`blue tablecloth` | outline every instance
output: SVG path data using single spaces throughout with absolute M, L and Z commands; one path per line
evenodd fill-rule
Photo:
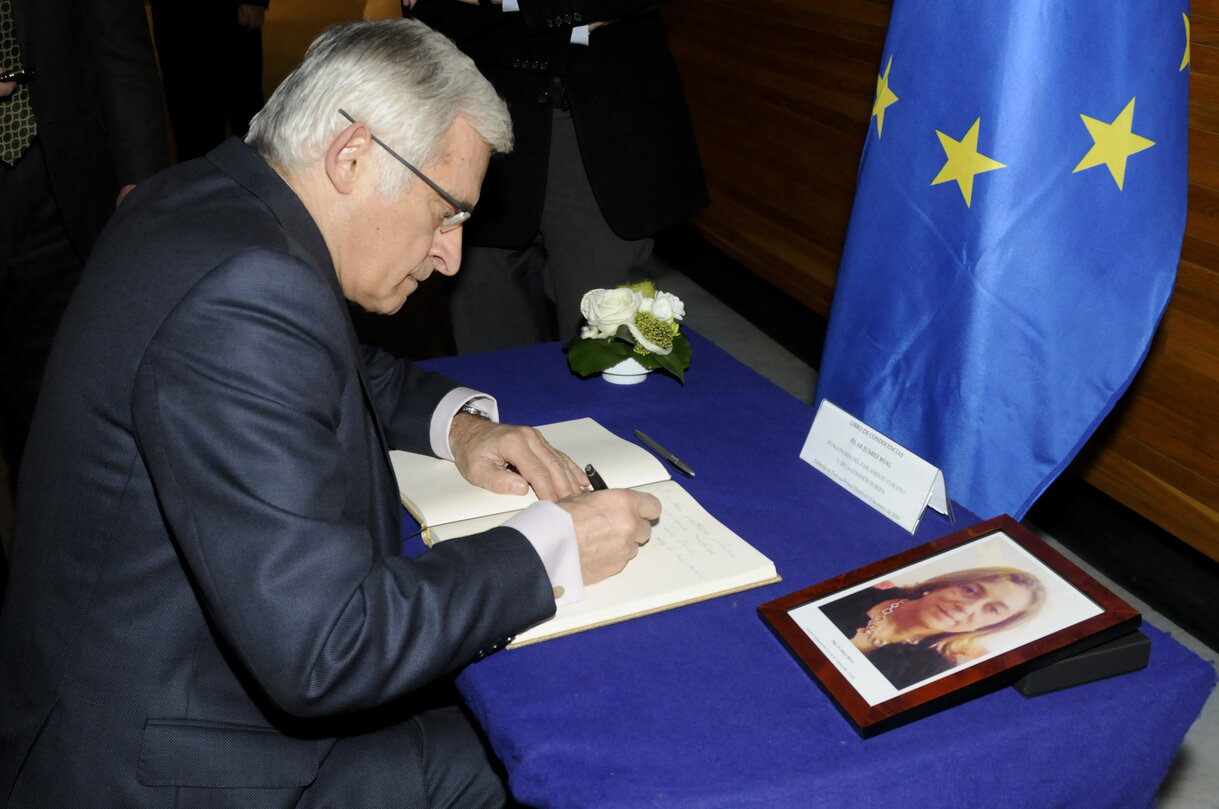
M 710 512 L 773 560 L 784 582 L 495 655 L 466 669 L 458 684 L 506 768 L 517 800 L 535 807 L 828 807 L 1113 807 L 1150 807 L 1174 754 L 1215 684 L 1215 669 L 1167 635 L 1144 623 L 1153 647 L 1146 670 L 1029 699 L 1010 687 L 863 741 L 757 616 L 757 605 L 979 521 L 958 506 L 956 525 L 930 510 L 913 537 L 841 489 L 798 457 L 814 411 L 697 335 L 691 335 L 693 362 L 684 385 L 657 373 L 640 386 L 620 387 L 570 374 L 558 343 L 424 363 L 499 398 L 503 421 L 536 425 L 589 415 L 628 440 L 634 428 L 650 434 L 697 470 L 694 480 L 675 475 Z

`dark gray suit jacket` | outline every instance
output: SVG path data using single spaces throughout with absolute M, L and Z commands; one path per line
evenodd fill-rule
M 522 535 L 508 528 L 441 544 L 414 561 L 400 556 L 400 505 L 386 450 L 391 446 L 426 452 L 430 415 L 454 382 L 358 346 L 322 235 L 290 188 L 249 147 L 233 139 L 206 157 L 168 170 L 138 186 L 101 236 L 57 338 L 29 445 L 17 503 L 12 580 L 0 618 L 0 807 L 292 806 L 315 779 L 335 740 L 402 717 L 398 698 L 500 646 L 512 634 L 554 613 L 553 595 L 540 560 Z

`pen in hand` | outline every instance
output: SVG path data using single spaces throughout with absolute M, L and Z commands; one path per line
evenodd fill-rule
M 594 467 L 590 463 L 585 468 L 586 474 L 594 491 L 604 490 L 608 488 L 606 483 Z

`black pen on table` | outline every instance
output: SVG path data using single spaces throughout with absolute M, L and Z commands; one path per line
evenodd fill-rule
M 694 477 L 695 473 L 691 467 L 662 446 L 649 436 L 638 430 L 633 430 L 634 435 L 644 444 L 663 458 L 672 464 L 680 471 L 688 477 Z
M 585 468 L 586 474 L 594 491 L 604 490 L 608 488 L 604 480 L 593 466 L 592 464 L 588 464 Z

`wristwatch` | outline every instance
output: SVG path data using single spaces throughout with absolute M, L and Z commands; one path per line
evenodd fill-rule
M 487 412 L 473 406 L 472 404 L 467 403 L 460 407 L 459 411 L 470 415 L 479 418 L 490 420 L 490 416 Z

